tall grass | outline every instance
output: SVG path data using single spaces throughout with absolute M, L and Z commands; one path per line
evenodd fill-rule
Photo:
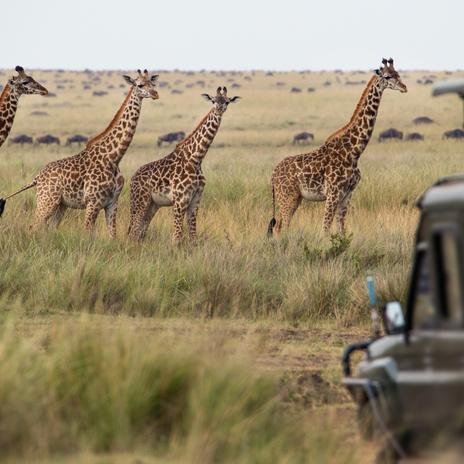
M 293 412 L 289 414 L 279 399 L 279 385 L 276 377 L 252 369 L 246 355 L 236 356 L 227 355 L 217 342 L 214 353 L 206 343 L 192 347 L 170 335 L 148 336 L 125 330 L 110 330 L 94 322 L 76 321 L 47 330 L 39 330 L 30 337 L 18 337 L 14 318 L 8 317 L 0 329 L 0 459 L 13 458 L 25 463 L 61 455 L 87 453 L 142 453 L 160 458 L 165 462 L 234 462 L 266 463 L 271 462 L 320 462 L 343 463 L 356 462 L 353 448 L 338 450 L 335 444 L 340 435 L 319 431 L 307 414 Z

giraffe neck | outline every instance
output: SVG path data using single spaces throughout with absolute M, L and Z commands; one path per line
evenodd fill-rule
M 381 98 L 384 90 L 381 86 L 378 78 L 375 75 L 369 82 L 366 87 L 348 124 L 330 136 L 326 141 L 329 142 L 338 138 L 344 147 L 349 146 L 347 150 L 348 154 L 354 161 L 358 160 L 365 149 L 372 135 L 380 105 Z
M 109 125 L 103 132 L 89 141 L 86 146 L 87 150 L 96 149 L 114 163 L 118 164 L 126 152 L 130 144 L 135 133 L 142 105 L 142 98 L 136 95 L 132 87 L 118 111 Z
M 11 130 L 16 112 L 18 106 L 19 96 L 15 90 L 7 83 L 0 97 L 0 146 L 2 146 L 9 134 Z
M 200 165 L 216 135 L 220 126 L 222 118 L 222 113 L 219 112 L 213 107 L 196 128 L 186 139 L 177 146 L 176 150 L 180 149 L 187 157 L 191 161 L 195 164 Z

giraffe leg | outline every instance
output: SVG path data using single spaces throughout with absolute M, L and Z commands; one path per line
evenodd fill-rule
M 129 226 L 128 235 L 132 240 L 139 241 L 143 239 L 146 233 L 148 227 L 152 219 L 158 208 L 158 207 L 153 201 L 149 191 L 140 191 L 132 185 L 131 190 L 130 221 Z
M 301 196 L 298 192 L 298 196 L 293 194 L 292 197 L 288 199 L 288 201 L 284 208 L 281 212 L 282 220 L 282 229 L 288 229 L 290 225 L 291 220 L 294 214 L 300 205 L 302 200 Z
M 353 192 L 359 182 L 361 178 L 359 170 L 354 174 L 352 183 L 349 188 L 349 191 L 341 201 L 338 209 L 337 220 L 338 229 L 340 234 L 345 234 L 345 220 Z
M 33 222 L 30 228 L 32 231 L 36 231 L 42 226 L 47 224 L 49 220 L 55 216 L 56 214 L 59 219 L 60 200 L 60 196 L 57 194 L 49 194 L 47 195 L 41 192 L 37 194 L 37 205 Z
M 276 204 L 279 208 L 280 216 L 276 218 L 276 225 L 275 227 L 276 235 L 289 228 L 292 219 L 294 214 L 300 205 L 302 200 L 301 194 L 298 189 L 292 186 L 283 191 L 279 189 L 275 194 L 276 200 Z
M 116 238 L 116 222 L 118 203 L 117 199 L 111 203 L 107 206 L 105 208 L 105 217 L 108 230 L 110 234 L 111 238 Z
M 157 211 L 158 211 L 159 207 L 156 203 L 152 202 L 151 202 L 143 218 L 143 220 L 141 228 L 141 240 L 145 237 L 147 230 L 153 218 Z
M 118 172 L 115 179 L 115 186 L 114 195 L 112 200 L 105 208 L 105 215 L 107 227 L 110 234 L 111 238 L 116 238 L 116 222 L 119 196 L 124 185 L 124 177 Z
M 326 199 L 325 205 L 325 209 L 323 225 L 323 229 L 324 233 L 329 233 L 336 211 L 340 204 L 340 192 L 338 191 L 336 192 L 329 192 Z
M 174 245 L 179 245 L 182 239 L 183 231 L 183 225 L 185 216 L 187 209 L 187 202 L 183 199 L 175 202 L 174 207 L 174 227 L 173 238 L 172 240 Z
M 193 197 L 187 210 L 187 219 L 189 230 L 189 238 L 191 243 L 195 244 L 197 240 L 196 220 L 198 208 L 203 191 L 204 187 L 199 188 Z
M 84 227 L 86 231 L 92 233 L 94 232 L 95 224 L 97 218 L 101 208 L 100 205 L 98 205 L 92 202 L 90 202 L 86 205 L 85 214 Z
M 342 203 L 339 205 L 337 213 L 337 222 L 338 232 L 343 235 L 345 235 L 345 220 L 350 200 L 351 196 L 351 192 L 347 197 L 343 199 Z
M 54 213 L 48 220 L 48 225 L 54 228 L 58 228 L 59 224 L 60 224 L 66 210 L 66 206 L 64 204 L 60 203 L 58 207 Z

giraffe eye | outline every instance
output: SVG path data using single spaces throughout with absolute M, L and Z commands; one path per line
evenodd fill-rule
M 391 79 L 391 76 L 385 76 L 386 81 L 387 80 Z
M 137 85 L 139 88 L 143 88 L 144 86 L 144 84 L 139 84 Z

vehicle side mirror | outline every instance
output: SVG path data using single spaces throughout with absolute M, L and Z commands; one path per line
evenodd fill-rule
M 405 321 L 401 305 L 397 300 L 392 302 L 388 302 L 383 309 L 382 313 L 383 319 L 383 323 L 385 332 L 390 335 L 393 334 L 403 333 L 405 329 Z

